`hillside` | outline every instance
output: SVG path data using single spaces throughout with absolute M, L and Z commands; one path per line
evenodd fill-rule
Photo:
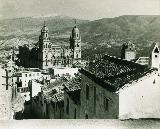
M 79 27 L 82 37 L 82 42 L 84 42 L 84 44 L 88 44 L 83 48 L 84 52 L 86 56 L 92 55 L 91 53 L 107 53 L 111 55 L 120 56 L 119 52 L 120 54 L 121 45 L 129 40 L 131 40 L 136 44 L 138 56 L 147 56 L 149 55 L 148 51 L 151 44 L 155 41 L 160 41 L 160 16 L 131 16 L 125 15 L 127 16 L 123 16 L 112 18 L 107 18 L 101 19 L 94 21 L 89 22 L 79 25 Z M 58 32 L 62 34 L 67 34 L 68 32 L 71 28 L 65 28 Z M 87 51 L 90 50 L 90 53 Z
M 121 45 L 129 40 L 131 40 L 136 44 L 138 56 L 147 56 L 149 55 L 148 51 L 151 44 L 155 41 L 160 41 L 160 16 L 139 16 L 133 15 L 131 16 L 127 15 L 113 18 L 106 18 L 93 21 L 78 20 L 78 27 L 80 31 L 82 38 L 82 54 L 83 58 L 90 57 L 95 53 L 107 54 L 114 55 L 119 57 L 120 53 Z M 45 20 L 50 32 L 50 38 L 53 43 L 58 44 L 69 45 L 69 38 L 72 28 L 74 24 L 74 19 L 68 17 L 56 16 L 58 17 L 38 18 L 23 18 L 6 20 L 0 21 L 0 29 L 1 31 L 0 36 L 0 40 L 4 40 L 3 44 L 5 44 L 5 39 L 9 45 L 10 42 L 8 40 L 14 39 L 16 42 L 15 38 L 21 39 L 31 42 L 31 44 L 36 42 L 38 39 L 38 35 L 40 34 L 40 30 Z M 17 43 L 13 43 L 14 45 Z
M 74 24 L 75 20 L 76 19 L 72 18 L 63 16 L 57 16 L 53 17 L 27 17 L 21 18 L 9 19 L 1 20 L 0 23 L 0 32 L 1 30 L 0 37 L 1 39 L 6 36 L 10 36 L 14 37 L 24 36 L 33 38 L 35 36 L 39 35 L 41 29 L 44 24 L 44 20 L 45 22 L 45 23 L 48 27 L 50 31 L 51 34 L 53 30 L 54 31 L 57 31 L 67 27 L 72 27 L 75 23 Z M 80 24 L 85 23 L 88 21 L 86 20 L 81 20 L 77 19 L 77 22 Z

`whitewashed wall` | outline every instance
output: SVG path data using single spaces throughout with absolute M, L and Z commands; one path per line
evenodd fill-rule
M 58 75 L 62 76 L 64 74 L 70 73 L 68 74 L 72 76 L 70 77 L 74 77 L 74 74 L 77 73 L 78 73 L 78 68 L 54 68 L 54 75 L 60 74 Z
M 11 102 L 12 94 L 12 90 L 10 86 L 9 85 L 8 90 L 6 90 L 6 84 L 5 86 L 6 82 L 6 73 L 4 68 L 3 70 L 0 66 L 0 120 L 9 120 L 13 119 L 12 107 Z
M 40 91 L 41 93 L 41 88 L 43 85 L 39 83 L 37 83 L 37 82 L 33 80 L 32 83 L 32 97 L 37 96 Z
M 124 87 L 126 88 L 120 90 L 119 93 L 119 118 L 121 119 L 136 118 L 134 119 L 141 118 L 160 118 L 160 80 L 160 76 L 158 76 L 158 72 L 155 73 L 149 76 L 141 78 L 138 83 L 133 84 L 128 87 Z

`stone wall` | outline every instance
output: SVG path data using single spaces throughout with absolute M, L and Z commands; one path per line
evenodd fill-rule
M 69 96 L 65 91 L 64 96 L 64 118 L 67 119 L 79 119 L 80 117 L 80 105 L 79 104 L 75 104 L 75 103 Z M 69 103 L 68 102 L 69 105 L 68 112 L 67 114 L 67 98 Z
M 80 117 L 82 119 L 88 118 L 91 119 L 111 119 L 118 118 L 119 110 L 119 95 L 116 94 L 111 92 L 106 89 L 103 88 L 98 84 L 93 81 L 88 77 L 82 74 L 81 91 L 81 100 Z M 86 84 L 89 88 L 89 90 L 88 101 L 86 98 Z M 107 85 L 106 86 L 107 88 Z

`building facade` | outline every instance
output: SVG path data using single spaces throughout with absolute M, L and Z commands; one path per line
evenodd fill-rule
M 80 69 L 79 72 L 81 73 L 80 90 L 79 95 L 78 94 L 77 90 L 70 92 L 65 88 L 64 105 L 64 113 L 66 118 L 70 118 L 75 119 L 74 115 L 77 118 L 84 119 L 115 119 L 144 118 L 159 118 L 160 116 L 159 111 L 160 113 L 159 96 L 159 83 L 160 85 L 159 70 L 156 68 L 150 68 L 146 65 L 142 65 L 130 61 L 124 60 L 106 55 L 101 58 L 99 58 L 93 62 L 90 62 L 88 67 L 84 69 Z M 71 96 L 79 96 L 76 100 L 79 100 L 79 103 L 75 103 L 75 99 L 76 98 Z M 75 115 L 75 109 L 78 113 Z M 152 60 L 156 60 L 154 57 Z
M 65 48 L 58 45 L 53 44 L 50 40 L 49 37 L 49 30 L 45 24 L 41 30 L 41 33 L 39 37 L 39 41 L 38 42 L 34 48 L 30 48 L 30 47 L 26 45 L 22 46 L 19 47 L 19 52 L 17 64 L 26 67 L 32 67 L 36 68 L 45 69 L 57 67 L 72 67 L 74 63 L 80 63 L 81 61 L 81 38 L 78 27 L 76 25 L 73 27 L 72 32 L 70 38 L 70 46 Z
M 136 51 L 135 46 L 133 43 L 132 44 L 130 40 L 129 42 L 122 45 L 121 53 L 121 57 L 122 59 L 126 59 L 126 60 L 130 61 L 136 58 Z

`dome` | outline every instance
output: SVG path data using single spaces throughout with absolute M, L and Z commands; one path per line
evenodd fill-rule
M 41 31 L 44 32 L 48 32 L 49 31 L 48 27 L 47 27 L 44 25 Z
M 78 30 L 77 26 L 75 26 L 72 31 L 72 33 L 79 33 L 79 28 Z

